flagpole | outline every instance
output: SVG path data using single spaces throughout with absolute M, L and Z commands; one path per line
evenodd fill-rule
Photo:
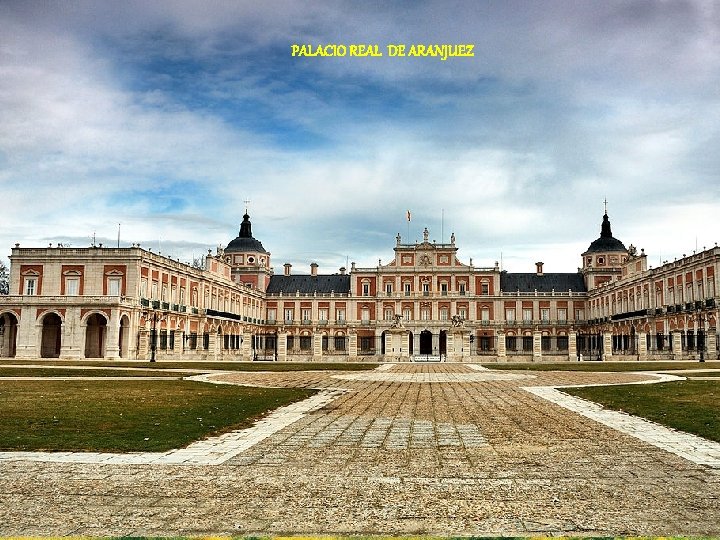
M 406 243 L 408 244 L 412 243 L 410 241 L 410 228 L 411 214 L 409 210 L 407 212 L 407 238 Z

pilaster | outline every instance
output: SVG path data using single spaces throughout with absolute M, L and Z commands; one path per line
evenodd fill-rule
M 277 335 L 277 361 L 287 361 L 287 331 L 279 331 Z
M 542 355 L 542 333 L 537 330 L 533 332 L 533 359 L 541 359 Z
M 568 334 L 568 358 L 570 361 L 574 361 L 578 359 L 577 352 L 577 333 L 572 329 Z
M 506 351 L 505 332 L 501 330 L 497 334 L 497 350 L 499 358 L 506 358 Z
M 647 336 L 646 332 L 640 332 L 638 336 L 638 360 L 643 361 L 648 359 Z
M 672 340 L 672 351 L 674 360 L 678 360 L 682 358 L 682 350 L 681 331 L 677 330 L 671 332 Z
M 612 332 L 606 332 L 608 331 L 602 333 L 603 339 L 603 351 L 602 360 L 610 360 L 612 356 Z

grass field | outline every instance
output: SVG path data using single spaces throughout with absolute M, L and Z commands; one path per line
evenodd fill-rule
M 315 394 L 312 390 L 255 388 L 184 381 L 0 381 L 0 450 L 159 451 L 182 447 L 195 440 L 248 425 L 268 411 Z
M 186 362 L 160 361 L 156 362 L 120 360 L 116 361 L 104 360 L 53 360 L 41 359 L 29 360 L 1 359 L 0 367 L 11 365 L 76 366 L 88 366 L 114 368 L 121 367 L 159 369 L 217 370 L 230 371 L 303 371 L 332 370 L 349 371 L 375 369 L 378 363 L 344 362 L 252 362 L 230 361 L 206 362 L 184 361 Z
M 594 387 L 571 389 L 563 389 L 563 392 L 599 403 L 610 409 L 622 411 L 649 419 L 665 426 L 701 436 L 720 443 L 720 381 L 706 381 L 688 380 L 683 381 L 655 384 Z
M 720 361 L 696 362 L 634 361 L 627 361 L 609 362 L 580 362 L 536 363 L 483 363 L 482 365 L 490 369 L 507 370 L 563 371 L 614 372 L 637 371 L 662 371 L 696 369 L 720 369 Z
M 157 377 L 178 378 L 196 373 L 192 371 L 183 372 L 173 371 L 154 371 L 146 369 L 138 369 L 116 370 L 102 368 L 100 369 L 87 369 L 87 367 L 80 367 L 72 369 L 61 367 L 44 367 L 38 368 L 28 367 L 24 368 L 6 367 L 0 366 L 0 380 L 4 377 Z

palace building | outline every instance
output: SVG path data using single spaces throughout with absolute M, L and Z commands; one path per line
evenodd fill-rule
M 22 358 L 196 359 L 200 360 L 501 361 L 648 359 L 717 359 L 718 277 L 720 270 L 720 249 L 716 246 L 653 269 L 647 267 L 647 255 L 613 237 L 607 212 L 603 217 L 600 235 L 581 256 L 582 266 L 574 273 L 545 273 L 541 261 L 531 273 L 508 273 L 497 265 L 478 266 L 459 260 L 454 233 L 447 244 L 431 242 L 426 228 L 421 242 L 404 243 L 398 233 L 391 262 L 367 268 L 342 268 L 331 274 L 319 273 L 317 263 L 309 264 L 309 273 L 297 274 L 285 263 L 282 275 L 274 275 L 270 254 L 252 234 L 250 219 L 246 212 L 237 237 L 205 258 L 204 268 L 197 268 L 140 247 L 22 248 L 16 243 L 11 255 L 10 295 L 0 297 L 0 356 Z

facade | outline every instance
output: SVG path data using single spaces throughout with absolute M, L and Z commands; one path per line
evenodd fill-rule
M 426 228 L 421 242 L 407 244 L 398 234 L 390 262 L 369 268 L 352 267 L 332 274 L 319 274 L 317 263 L 310 264 L 309 274 L 293 274 L 291 264 L 285 264 L 283 275 L 273 275 L 270 253 L 253 237 L 249 216 L 245 214 L 238 237 L 212 255 L 209 251 L 202 270 L 134 245 L 128 248 L 22 248 L 16 244 L 11 254 L 10 295 L 0 297 L 0 356 L 23 358 L 94 358 L 227 360 L 470 361 L 657 359 L 716 359 L 720 250 L 717 246 L 649 270 L 646 256 L 613 237 L 608 216 L 604 214 L 600 235 L 582 255 L 582 266 L 575 273 L 545 273 L 541 261 L 531 273 L 507 273 L 497 265 L 478 266 L 458 260 L 454 233 L 447 245 L 431 242 Z

